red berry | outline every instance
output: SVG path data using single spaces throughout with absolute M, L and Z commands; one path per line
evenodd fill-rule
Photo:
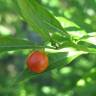
M 42 52 L 39 51 L 35 51 L 29 55 L 27 59 L 27 65 L 29 70 L 36 73 L 40 73 L 47 69 L 48 65 L 48 56 Z

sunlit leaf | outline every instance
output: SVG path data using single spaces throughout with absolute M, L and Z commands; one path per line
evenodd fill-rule
M 25 20 L 32 28 L 35 32 L 39 32 L 37 33 L 42 36 L 42 38 L 46 39 L 44 40 L 49 40 L 50 38 L 49 33 L 58 32 L 63 33 L 67 35 L 69 35 L 65 32 L 64 31 L 59 22 L 55 19 L 53 15 L 51 14 L 44 8 L 39 4 L 38 4 L 36 0 L 17 0 L 19 6 L 22 14 Z
M 46 72 L 56 68 L 59 69 L 57 68 L 61 68 L 68 65 L 70 63 L 76 58 L 82 54 L 85 54 L 82 52 L 72 51 L 74 52 L 69 52 L 65 53 L 67 52 L 63 52 L 49 53 L 48 55 L 49 61 L 49 65 L 47 70 L 45 70 L 45 72 L 38 74 L 31 72 L 30 73 L 28 69 L 25 69 L 25 70 L 22 76 L 24 77 L 22 78 L 18 78 L 22 80 L 18 83 L 20 84 L 26 82 L 28 82 L 31 78 L 36 77 L 40 75 L 42 75 Z

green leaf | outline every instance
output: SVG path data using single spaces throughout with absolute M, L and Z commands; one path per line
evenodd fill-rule
M 74 60 L 74 59 L 84 53 L 82 52 L 77 51 L 79 52 L 75 51 L 72 51 L 74 52 L 63 52 L 51 53 L 47 56 L 49 56 L 49 66 L 48 70 L 50 70 L 56 68 L 61 68 L 65 66 Z
M 59 22 L 55 19 L 53 15 L 51 14 L 44 8 L 39 4 L 38 4 L 36 0 L 17 0 L 17 2 L 20 8 L 22 14 L 26 22 L 31 26 L 33 30 L 43 37 L 44 37 L 45 40 L 49 40 L 50 38 L 49 33 L 59 32 L 64 34 L 67 35 L 69 35 L 65 32 L 63 32 L 64 30 L 61 26 Z
M 80 39 L 77 44 L 79 45 L 77 46 L 80 46 L 85 47 L 85 51 L 91 53 L 96 53 L 96 33 L 90 33 L 86 35 L 81 38 Z
M 70 20 L 67 19 L 63 17 L 57 17 L 57 21 L 58 19 L 60 23 L 61 23 L 62 27 L 66 28 L 71 27 L 79 29 L 80 27 L 76 24 Z
M 2 52 L 3 51 L 7 51 L 21 49 L 27 49 L 40 48 L 44 47 L 45 46 L 41 46 L 37 45 L 30 41 L 17 38 L 11 37 L 2 37 L 1 35 L 0 40 L 0 51 Z
M 93 44 L 88 42 L 83 41 L 79 41 L 81 42 L 78 42 L 78 49 L 80 49 L 86 52 L 91 53 L 96 53 L 96 45 Z
M 82 52 L 72 51 L 74 52 L 66 52 L 68 53 L 64 52 L 60 52 L 50 53 L 48 55 L 49 60 L 49 64 L 48 69 L 44 72 L 42 72 L 44 73 L 53 69 L 57 68 L 61 68 L 68 65 L 70 63 L 74 60 L 74 59 L 82 54 L 85 54 Z M 36 77 L 40 75 L 44 75 L 41 73 L 40 74 L 32 73 L 34 72 L 29 72 L 28 69 L 23 69 L 25 70 L 22 75 L 24 77 L 20 78 L 22 77 L 20 76 L 17 81 L 19 80 L 19 84 L 26 82 L 27 82 L 32 78 Z

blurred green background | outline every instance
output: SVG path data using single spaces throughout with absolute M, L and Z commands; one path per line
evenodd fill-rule
M 95 54 L 91 54 L 83 55 L 77 58 L 67 66 L 64 67 L 59 69 L 55 69 L 51 71 L 39 75 L 35 77 L 30 78 L 30 77 L 25 78 L 25 74 L 23 75 L 24 70 L 25 62 L 27 55 L 30 51 L 31 50 L 19 50 L 17 51 L 13 51 L 0 53 L 0 96 L 96 96 L 96 56 Z M 95 32 L 96 30 L 96 0 L 38 0 L 38 2 L 44 6 L 46 8 L 55 16 L 62 16 L 70 20 L 78 25 L 87 32 Z M 0 0 L 0 35 L 6 36 L 10 35 L 11 36 L 22 38 L 26 38 L 30 40 L 32 40 L 37 43 L 42 43 L 42 38 L 41 38 L 36 34 L 30 30 L 29 26 L 23 20 L 20 16 L 19 11 L 16 4 L 15 5 L 14 0 Z M 66 27 L 66 31 L 75 30 L 77 29 Z M 16 82 L 17 78 L 21 83 Z

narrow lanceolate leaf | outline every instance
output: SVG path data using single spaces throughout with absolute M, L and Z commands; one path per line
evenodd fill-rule
M 38 46 L 31 42 L 32 41 L 24 40 L 12 37 L 0 37 L 0 51 L 2 52 L 3 51 L 7 51 L 21 49 L 27 49 L 40 48 L 38 47 L 42 48 L 42 46 Z
M 49 33 L 58 32 L 60 32 L 65 34 L 65 35 L 69 35 L 65 32 L 65 33 L 63 31 L 63 29 L 60 24 L 54 17 L 52 14 L 51 14 L 44 8 L 39 4 L 38 5 L 37 0 L 17 0 L 17 4 L 18 4 L 22 14 L 26 22 L 31 26 L 33 30 L 43 37 L 44 37 L 45 40 L 49 40 Z
M 75 51 L 72 51 L 74 52 L 70 52 L 64 53 L 66 52 L 61 52 L 53 53 L 49 54 L 49 65 L 48 70 L 50 70 L 56 68 L 61 68 L 72 62 L 74 59 L 82 54 L 85 54 L 82 52 L 77 51 L 79 52 Z
M 79 52 L 75 51 L 73 52 L 69 52 L 67 53 L 63 52 L 49 53 L 48 55 L 49 61 L 49 65 L 46 71 L 45 72 L 49 71 L 56 68 L 61 68 L 66 66 L 70 63 L 76 58 L 82 54 L 83 54 L 83 52 Z M 42 75 L 42 72 L 41 74 L 37 74 L 32 72 L 29 72 L 28 68 L 27 70 L 26 68 L 22 74 L 24 74 L 18 78 L 17 83 L 19 81 L 18 85 L 19 84 L 24 83 L 24 82 L 28 82 L 30 79 L 35 77 L 39 75 Z

